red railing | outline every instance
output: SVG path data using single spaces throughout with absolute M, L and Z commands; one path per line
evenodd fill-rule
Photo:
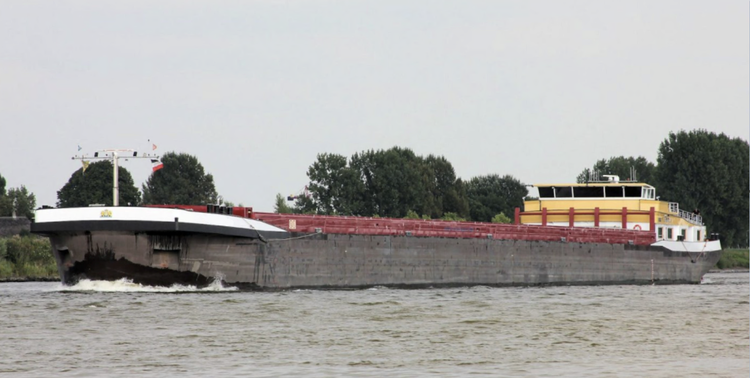
M 519 208 L 515 208 L 515 224 L 521 224 L 521 217 L 526 216 L 537 216 L 541 217 L 541 226 L 547 226 L 549 216 L 567 216 L 569 227 L 574 227 L 577 216 L 593 216 L 594 227 L 599 227 L 601 216 L 612 215 L 620 216 L 621 226 L 624 230 L 628 228 L 628 216 L 634 217 L 640 215 L 647 215 L 649 218 L 649 230 L 655 230 L 655 208 L 651 207 L 648 211 L 636 210 L 628 210 L 627 206 L 619 210 L 601 210 L 598 206 L 592 210 L 579 210 L 571 207 L 567 210 L 563 210 L 551 211 L 546 208 L 542 208 L 541 211 L 535 211 L 521 212 Z
M 623 244 L 648 245 L 656 241 L 654 232 L 623 229 L 547 226 L 474 222 L 388 218 L 286 214 L 254 212 L 248 207 L 234 207 L 229 210 L 203 205 L 147 205 L 147 207 L 176 208 L 201 212 L 219 212 L 223 211 L 227 214 L 258 220 L 292 232 L 312 233 L 372 235 L 405 235 L 421 237 L 470 238 L 487 239 L 553 241 Z
M 599 242 L 603 243 L 648 245 L 656 241 L 653 232 L 621 229 L 517 225 L 476 222 L 460 222 L 452 221 L 357 217 L 264 213 L 253 212 L 252 218 L 289 231 L 307 233 L 378 235 L 408 235 L 418 237 L 483 238 L 514 240 L 561 241 L 574 242 Z

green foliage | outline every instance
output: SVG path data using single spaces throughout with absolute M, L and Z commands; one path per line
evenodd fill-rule
M 432 218 L 427 214 L 423 214 L 421 218 L 421 219 L 426 220 L 431 220 Z
M 709 232 L 719 233 L 723 247 L 748 246 L 748 214 L 750 210 L 747 192 L 750 182 L 748 174 L 750 167 L 748 142 L 738 138 L 730 138 L 724 134 L 717 134 L 703 130 L 672 132 L 659 146 L 656 175 L 657 193 L 663 200 L 679 203 L 681 208 L 688 211 L 696 209 L 700 211 Z
M 727 249 L 722 251 L 722 254 L 719 261 L 717 263 L 717 268 L 722 269 L 746 269 L 750 268 L 750 252 L 746 249 Z
M 29 219 L 32 219 L 34 214 L 34 210 L 36 206 L 35 194 L 29 192 L 26 187 L 22 185 L 21 187 L 9 189 L 7 193 L 7 201 L 10 201 L 12 210 L 16 216 L 23 216 Z
M 36 202 L 35 195 L 29 192 L 25 186 L 21 186 L 17 188 L 12 188 L 6 191 L 6 179 L 0 174 L 0 216 L 11 216 L 14 214 L 17 216 L 24 216 L 32 220 Z
M 10 262 L 6 260 L 0 260 L 0 278 L 9 278 L 14 276 L 15 266 Z
M 299 198 L 294 208 L 294 212 L 314 212 L 319 214 L 368 215 L 396 218 L 413 217 L 408 211 L 423 215 L 424 219 L 440 219 L 453 212 L 452 219 L 467 219 L 470 215 L 473 220 L 489 222 L 494 215 L 502 212 L 511 213 L 522 204 L 523 198 L 528 192 L 525 186 L 510 176 L 493 175 L 473 178 L 468 184 L 457 178 L 452 164 L 443 157 L 431 155 L 424 157 L 419 156 L 409 149 L 394 147 L 387 150 L 372 150 L 356 153 L 348 160 L 344 156 L 333 154 L 320 154 L 308 170 L 310 198 Z
M 440 218 L 441 220 L 452 221 L 465 221 L 466 219 L 462 217 L 458 214 L 454 212 L 447 212 Z
M 319 154 L 316 161 L 310 166 L 307 173 L 310 180 L 308 188 L 312 198 L 299 198 L 295 206 L 295 212 L 306 212 L 313 211 L 320 214 L 333 214 L 365 216 L 375 214 L 385 217 L 402 218 L 410 210 L 432 217 L 440 217 L 445 211 L 452 211 L 462 215 L 468 215 L 468 202 L 460 179 L 456 178 L 452 165 L 444 158 L 431 155 L 425 158 L 416 155 L 409 149 L 395 147 L 387 150 L 372 150 L 354 154 L 350 159 L 336 154 Z
M 432 211 L 423 213 L 435 217 L 439 217 L 446 212 L 454 212 L 463 216 L 468 216 L 469 212 L 469 204 L 465 186 L 460 178 L 457 178 L 453 167 L 451 163 L 441 156 L 428 155 L 424 160 L 427 172 L 426 171 L 427 188 L 431 193 L 434 200 L 426 204 L 425 209 Z
M 315 203 L 311 197 L 305 196 L 298 196 L 296 199 L 292 208 L 292 213 L 299 214 L 305 214 L 312 215 L 317 213 L 317 207 Z
M 292 208 L 286 204 L 286 200 L 280 193 L 276 195 L 274 210 L 277 213 L 284 213 L 284 214 L 293 212 Z
M 163 168 L 152 173 L 142 187 L 144 204 L 183 204 L 187 205 L 216 204 L 219 200 L 219 196 L 216 191 L 212 175 L 204 173 L 204 169 L 195 156 L 183 153 L 166 152 L 161 158 Z
M 494 223 L 509 224 L 513 222 L 510 218 L 503 213 L 502 212 L 500 213 L 495 215 L 491 220 L 492 223 Z
M 619 176 L 621 180 L 635 180 L 646 183 L 654 184 L 654 177 L 656 168 L 654 164 L 647 161 L 644 157 L 640 156 L 636 158 L 620 156 L 598 160 L 591 169 L 585 168 L 577 177 L 577 183 L 583 183 L 597 179 L 600 181 L 604 180 L 603 175 L 615 175 Z M 636 177 L 631 177 L 631 168 L 635 169 Z
M 30 277 L 34 278 L 53 277 L 57 276 L 57 268 L 51 250 L 51 246 L 49 240 L 35 235 L 19 236 L 17 235 L 12 237 L 0 239 L 0 273 L 0 278 L 21 277 Z
M 363 187 L 364 194 L 361 207 L 364 214 L 378 214 L 384 217 L 400 218 L 404 217 L 409 209 L 415 209 L 423 213 L 428 213 L 432 211 L 424 207 L 431 205 L 426 199 L 427 193 L 425 186 L 425 173 L 421 158 L 416 156 L 411 150 L 395 147 L 388 150 L 376 151 L 372 150 L 353 155 L 351 159 L 351 165 L 359 174 Z
M 403 218 L 408 219 L 420 219 L 420 216 L 416 212 L 412 210 L 408 210 L 406 216 Z
M 347 158 L 341 155 L 324 153 L 318 155 L 317 159 L 309 168 L 307 174 L 310 180 L 308 189 L 312 196 L 312 203 L 316 212 L 320 214 L 332 214 L 353 215 L 362 213 L 364 187 L 357 171 L 347 165 Z M 312 204 L 307 203 L 309 211 Z
M 467 184 L 467 192 L 469 200 L 471 219 L 475 221 L 486 222 L 490 222 L 496 214 L 503 213 L 514 214 L 515 208 L 523 206 L 523 199 L 528 193 L 526 186 L 516 179 L 509 175 L 501 177 L 495 173 L 491 175 L 473 177 Z
M 89 164 L 84 174 L 82 167 L 75 171 L 67 182 L 57 193 L 58 198 L 57 207 L 84 207 L 93 204 L 103 204 L 109 206 L 113 206 L 113 164 L 108 160 L 103 160 Z M 131 174 L 123 166 L 118 166 L 119 202 L 121 206 L 137 206 L 140 202 L 140 193 L 134 184 Z
M 11 216 L 13 213 L 13 204 L 11 199 L 6 195 L 0 195 L 0 216 Z
M 10 216 L 13 210 L 12 207 L 12 203 L 10 199 L 6 196 L 6 192 L 5 188 L 6 184 L 6 179 L 0 174 L 0 216 Z

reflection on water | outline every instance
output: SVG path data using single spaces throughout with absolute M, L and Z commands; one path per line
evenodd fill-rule
M 324 291 L 302 290 L 269 293 L 241 292 L 219 286 L 207 291 L 186 287 L 156 289 L 126 282 L 84 282 L 74 287 L 62 287 L 56 283 L 0 283 L 0 320 L 3 332 L 0 354 L 0 374 L 18 377 L 75 376 L 210 376 L 233 377 L 260 376 L 393 376 L 398 377 L 486 375 L 492 376 L 565 377 L 595 376 L 600 377 L 748 377 L 749 274 L 708 274 L 702 285 L 646 286 L 593 286 L 502 288 L 476 287 L 422 290 L 397 290 L 382 288 L 352 291 Z

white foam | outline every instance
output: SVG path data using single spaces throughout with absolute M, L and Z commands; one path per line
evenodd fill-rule
M 129 279 L 124 278 L 115 281 L 93 280 L 84 279 L 79 281 L 76 285 L 68 286 L 60 284 L 56 291 L 74 291 L 87 292 L 91 291 L 98 292 L 150 292 L 161 293 L 184 292 L 211 292 L 234 291 L 239 289 L 236 287 L 224 287 L 218 279 L 202 289 L 192 285 L 183 285 L 175 284 L 169 287 L 151 286 L 135 283 Z

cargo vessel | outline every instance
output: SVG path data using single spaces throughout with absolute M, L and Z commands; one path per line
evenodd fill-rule
M 62 282 L 70 285 L 81 279 L 112 280 L 125 278 L 141 284 L 167 286 L 176 284 L 206 286 L 216 279 L 241 289 L 282 290 L 296 288 L 343 289 L 379 286 L 409 288 L 485 285 L 494 286 L 630 284 L 700 284 L 703 275 L 717 263 L 721 252 L 720 241 L 708 234 L 699 213 L 680 210 L 678 204 L 659 200 L 652 185 L 611 179 L 601 183 L 536 185 L 540 198 L 524 201 L 524 210 L 516 209 L 512 224 L 266 213 L 243 207 L 168 205 L 138 207 L 39 208 L 30 230 L 49 237 Z

